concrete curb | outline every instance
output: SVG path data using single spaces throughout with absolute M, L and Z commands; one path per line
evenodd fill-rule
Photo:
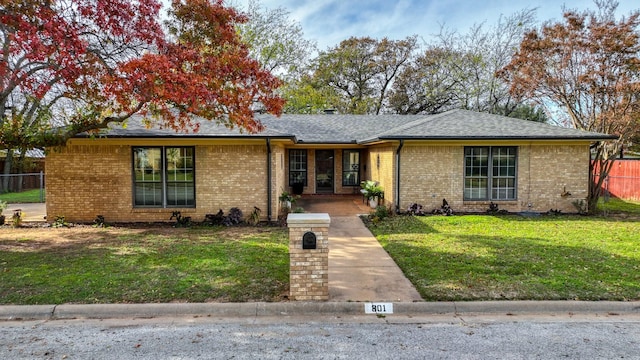
M 30 305 L 26 306 L 16 305 L 4 305 L 0 307 L 0 320 L 44 320 L 52 318 L 56 305 Z
M 191 303 L 169 304 L 124 304 L 50 305 L 21 306 L 17 305 L 0 306 L 0 321 L 42 320 L 98 319 L 177 317 L 184 316 L 250 317 L 270 316 L 274 317 L 301 316 L 328 316 L 365 315 L 364 302 L 299 302 L 261 303 Z M 483 301 L 481 302 L 428 302 L 394 303 L 394 315 L 416 316 L 421 315 L 466 315 L 487 314 L 506 315 L 565 314 L 631 314 L 640 315 L 640 302 L 621 302 L 603 301 L 599 302 L 573 301 Z

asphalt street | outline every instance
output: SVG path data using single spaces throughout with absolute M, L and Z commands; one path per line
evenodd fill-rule
M 171 317 L 147 319 L 108 319 L 9 321 L 0 321 L 0 358 L 5 359 L 316 359 L 640 359 L 640 318 L 637 314 L 625 315 L 492 315 L 450 316 L 449 315 L 395 316 L 382 317 L 376 315 L 304 317 L 217 317 L 207 316 Z

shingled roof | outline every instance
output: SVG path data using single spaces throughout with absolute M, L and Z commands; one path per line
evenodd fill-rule
M 266 130 L 257 134 L 244 133 L 236 129 L 230 129 L 213 121 L 201 120 L 199 133 L 177 133 L 170 129 L 146 128 L 143 124 L 142 117 L 133 117 L 128 120 L 126 128 L 116 124 L 103 134 L 109 137 L 183 137 L 206 138 L 288 138 L 298 143 L 321 144 L 341 144 L 356 143 L 361 144 L 389 140 L 479 140 L 483 139 L 518 140 L 583 140 L 596 141 L 617 138 L 611 135 L 584 131 L 486 113 L 463 110 L 454 110 L 435 115 L 338 115 L 334 114 L 300 115 L 285 114 L 279 117 L 267 114 L 256 115 L 264 125 Z
M 585 131 L 497 115 L 463 110 L 455 110 L 423 118 L 378 134 L 371 138 L 361 140 L 360 142 L 366 142 L 382 140 L 401 139 L 452 140 L 465 140 L 469 139 L 530 140 L 536 139 L 553 140 L 563 140 L 576 139 L 595 140 L 615 139 L 616 136 Z

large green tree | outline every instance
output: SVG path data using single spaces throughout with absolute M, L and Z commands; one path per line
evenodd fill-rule
M 338 92 L 334 88 L 322 85 L 312 79 L 310 75 L 306 74 L 302 74 L 299 78 L 290 80 L 282 88 L 283 96 L 286 100 L 284 111 L 287 113 L 302 114 L 317 114 L 325 111 L 334 110 L 337 105 L 342 103 L 343 99 Z
M 263 68 L 288 81 L 296 79 L 306 67 L 312 55 L 316 50 L 316 42 L 305 38 L 301 25 L 290 17 L 289 11 L 283 7 L 267 8 L 258 0 L 250 0 L 245 12 L 248 17 L 248 21 L 243 23 L 238 26 L 242 39 L 248 44 L 251 57 L 259 61 Z
M 442 31 L 434 43 L 426 45 L 426 50 L 411 59 L 397 77 L 390 98 L 390 106 L 396 112 L 403 114 L 436 113 L 456 108 L 461 108 L 510 116 L 522 117 L 530 120 L 545 121 L 547 116 L 540 109 L 510 94 L 508 84 L 496 76 L 496 72 L 508 64 L 526 30 L 535 25 L 535 10 L 526 9 L 505 18 L 501 18 L 495 25 L 488 27 L 483 24 L 473 26 L 465 33 Z
M 526 97 L 553 104 L 559 108 L 568 123 L 575 128 L 619 136 L 618 140 L 597 143 L 593 149 L 594 160 L 591 164 L 591 185 L 587 201 L 590 212 L 596 209 L 601 187 L 623 145 L 630 142 L 640 129 L 640 13 L 637 11 L 616 21 L 615 13 L 617 1 L 597 1 L 598 11 L 565 11 L 563 22 L 551 22 L 543 25 L 540 29 L 528 32 L 510 63 L 501 72 L 501 76 L 510 82 L 511 93 L 519 97 Z
M 309 75 L 290 85 L 288 92 L 290 98 L 312 92 L 316 100 L 313 104 L 324 103 L 330 107 L 336 108 L 340 113 L 363 114 L 378 114 L 386 108 L 390 88 L 395 78 L 404 65 L 409 61 L 416 46 L 416 37 L 410 37 L 402 40 L 376 39 L 365 37 L 357 38 L 353 37 L 343 41 L 337 46 L 322 52 L 313 60 L 309 71 Z M 298 98 L 295 102 L 300 103 Z
M 389 104 L 393 111 L 400 114 L 434 114 L 454 108 L 458 105 L 458 92 L 462 87 L 463 74 L 458 73 L 460 67 L 455 64 L 461 62 L 460 58 L 464 55 L 450 49 L 434 47 L 430 47 L 426 51 L 412 59 L 399 74 L 393 85 L 390 95 Z

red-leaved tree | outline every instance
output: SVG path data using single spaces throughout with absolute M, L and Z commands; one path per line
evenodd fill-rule
M 568 11 L 564 13 L 564 22 L 550 23 L 526 34 L 518 51 L 507 66 L 501 70 L 500 75 L 510 82 L 512 94 L 536 99 L 542 103 L 552 103 L 563 112 L 571 125 L 578 129 L 619 136 L 617 140 L 598 142 L 593 148 L 594 160 L 591 164 L 591 185 L 587 200 L 588 210 L 592 211 L 596 209 L 601 187 L 623 145 L 640 132 L 640 35 L 638 31 L 640 15 L 637 11 L 618 21 L 615 18 L 616 1 L 596 1 L 599 10 L 582 12 Z
M 59 145 L 76 134 L 106 127 L 109 123 L 123 121 L 137 113 L 146 114 L 150 122 L 179 131 L 198 131 L 198 124 L 191 119 L 193 115 L 251 132 L 260 131 L 261 125 L 253 116 L 252 105 L 259 101 L 269 113 L 280 114 L 284 102 L 274 91 L 280 84 L 279 80 L 261 68 L 258 62 L 251 59 L 235 28 L 237 24 L 245 22 L 247 18 L 219 0 L 173 0 L 165 32 L 160 22 L 160 2 L 156 0 L 0 0 L 0 30 L 2 58 L 0 65 L 0 148 L 12 149 Z

